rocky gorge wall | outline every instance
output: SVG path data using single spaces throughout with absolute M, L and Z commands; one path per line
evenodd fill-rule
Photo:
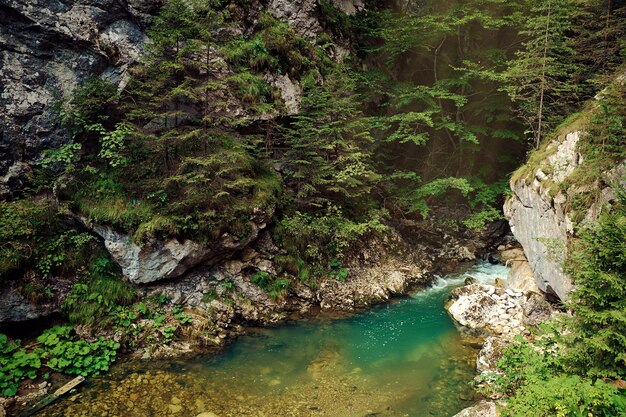
M 145 32 L 153 14 L 158 11 L 159 0 L 128 0 L 124 1 L 104 0 L 57 1 L 39 0 L 30 1 L 12 0 L 3 0 L 0 4 L 0 84 L 2 89 L 0 95 L 0 198 L 20 188 L 32 162 L 39 158 L 42 150 L 55 148 L 68 141 L 70 137 L 57 125 L 53 106 L 56 100 L 71 93 L 78 84 L 91 76 L 103 77 L 119 84 L 124 84 L 126 70 L 139 56 L 147 39 Z
M 2 71 L 0 75 L 2 116 L 2 131 L 0 137 L 0 198 L 8 198 L 22 186 L 25 178 L 44 150 L 56 148 L 72 139 L 58 123 L 55 106 L 59 99 L 67 96 L 82 82 L 91 77 L 107 78 L 123 88 L 128 79 L 127 70 L 141 55 L 149 40 L 147 35 L 150 22 L 163 2 L 159 0 L 125 0 L 34 1 L 5 0 L 0 3 L 0 44 L 2 48 Z M 119 266 L 125 279 L 134 284 L 158 287 L 191 308 L 206 307 L 200 300 L 206 292 L 216 290 L 220 280 L 208 279 L 215 276 L 242 283 L 240 290 L 257 298 L 255 291 L 248 291 L 250 271 L 256 269 L 276 274 L 272 253 L 257 248 L 274 245 L 266 229 L 273 215 L 259 211 L 249 225 L 252 232 L 244 240 L 225 233 L 208 247 L 189 240 L 153 240 L 141 246 L 134 243 L 129 233 L 104 225 L 94 224 L 77 215 L 70 215 L 77 225 L 96 236 Z M 358 308 L 403 292 L 411 285 L 426 282 L 430 273 L 441 268 L 446 261 L 470 261 L 487 251 L 487 246 L 501 238 L 507 229 L 501 223 L 484 235 L 465 235 L 460 230 L 443 230 L 433 222 L 400 226 L 411 235 L 425 235 L 420 228 L 424 226 L 435 239 L 409 243 L 395 231 L 380 241 L 368 241 L 354 255 L 355 260 L 348 266 L 354 279 L 344 283 L 328 283 L 307 295 L 295 287 L 292 295 L 325 308 Z M 243 34 L 251 32 L 262 13 L 267 12 L 286 23 L 298 34 L 312 40 L 325 31 L 318 2 L 313 0 L 248 2 L 238 24 L 227 29 Z M 25 298 L 16 287 L 1 288 L 0 293 L 0 323 L 37 319 L 59 311 L 62 300 L 72 286 L 72 282 L 54 279 L 54 297 L 46 303 L 38 303 Z M 300 86 L 286 74 L 267 74 L 268 79 L 279 91 L 287 114 L 298 113 Z M 334 6 L 343 13 L 353 14 L 364 8 L 362 0 L 333 0 Z M 330 52 L 338 61 L 349 52 L 348 39 L 340 39 Z M 248 117 L 241 107 L 234 103 L 229 108 L 230 116 Z M 190 292 L 191 296 L 181 298 L 175 294 Z M 281 310 L 282 306 L 272 306 L 268 311 Z M 260 310 L 268 303 L 259 302 Z
M 575 236 L 577 225 L 595 221 L 604 206 L 616 198 L 614 184 L 626 185 L 626 167 L 624 163 L 603 174 L 592 183 L 581 185 L 568 185 L 570 180 L 582 163 L 584 159 L 579 150 L 580 141 L 584 139 L 584 130 L 575 124 L 565 127 L 557 137 L 547 145 L 538 161 L 530 162 L 514 175 L 510 183 L 512 194 L 505 203 L 504 212 L 509 221 L 512 233 L 521 244 L 528 260 L 538 288 L 565 301 L 572 288 L 572 281 L 563 271 L 563 264 L 566 260 L 569 240 Z M 593 190 L 594 198 L 587 204 L 580 204 L 576 200 L 581 194 Z
M 33 162 L 39 161 L 43 150 L 57 148 L 71 139 L 66 131 L 59 126 L 54 106 L 60 98 L 67 97 L 81 83 L 91 77 L 105 78 L 123 88 L 128 79 L 127 70 L 140 56 L 148 40 L 147 33 L 151 20 L 163 4 L 163 0 L 1 0 L 0 5 L 0 141 L 0 198 L 6 198 L 22 187 Z M 241 27 L 232 29 L 247 34 L 255 24 L 261 12 L 268 11 L 278 19 L 288 23 L 299 35 L 312 38 L 324 32 L 317 0 L 273 0 L 248 2 Z M 286 75 L 268 74 L 268 81 L 279 90 L 288 114 L 297 113 L 300 87 Z M 365 8 L 362 0 L 332 0 L 336 8 L 349 15 Z M 334 53 L 337 60 L 349 52 L 345 40 L 338 41 Z M 235 116 L 244 114 L 236 104 L 229 110 Z

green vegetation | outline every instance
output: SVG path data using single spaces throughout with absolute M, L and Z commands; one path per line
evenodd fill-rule
M 570 255 L 565 267 L 576 286 L 570 304 L 575 313 L 572 325 L 571 343 L 575 346 L 569 356 L 574 365 L 585 370 L 585 374 L 594 378 L 610 377 L 615 378 L 626 378 L 626 324 L 624 317 L 626 310 L 626 199 L 622 193 L 621 199 L 609 212 L 605 212 L 600 218 L 597 225 L 591 225 L 580 233 L 580 238 L 569 251 Z
M 33 269 L 41 276 L 46 276 L 52 273 L 72 272 L 83 264 L 88 257 L 92 236 L 69 228 L 64 222 L 52 199 L 46 196 L 35 199 L 26 199 L 9 202 L 0 202 L 0 239 L 3 243 L 0 247 L 0 281 L 7 279 L 13 274 L 26 269 Z
M 96 342 L 90 342 L 72 337 L 72 328 L 68 326 L 56 326 L 43 332 L 32 345 L 21 347 L 20 340 L 10 341 L 5 334 L 0 334 L 0 396 L 12 396 L 16 393 L 20 383 L 27 378 L 33 380 L 45 370 L 51 370 L 86 376 L 97 375 L 108 370 L 115 359 L 119 343 L 100 337 Z
M 567 358 L 557 352 L 561 350 L 560 345 L 563 341 L 554 333 L 550 333 L 537 338 L 533 345 L 520 338 L 506 348 L 498 365 L 503 372 L 486 376 L 484 380 L 479 381 L 479 390 L 486 394 L 498 393 L 507 395 L 506 405 L 500 409 L 504 417 L 521 417 L 530 415 L 539 417 L 568 416 L 593 416 L 616 417 L 626 412 L 626 395 L 609 381 L 598 379 L 590 379 L 574 371 L 584 371 L 584 368 L 573 369 L 568 366 Z
M 77 224 L 74 214 L 129 234 L 138 246 L 154 240 L 189 239 L 208 246 L 228 235 L 243 242 L 253 236 L 253 222 L 264 221 L 284 253 L 274 257 L 279 277 L 258 270 L 249 279 L 276 300 L 287 294 L 291 274 L 313 288 L 323 279 L 348 280 L 351 251 L 357 242 L 386 232 L 393 218 L 420 220 L 453 206 L 460 216 L 448 220 L 460 229 L 479 229 L 502 216 L 500 209 L 508 185 L 504 174 L 512 171 L 529 145 L 536 147 L 527 165 L 512 176 L 514 180 L 531 180 L 535 171 L 552 151 L 548 140 L 560 135 L 570 113 L 587 128 L 580 149 L 584 162 L 563 186 L 587 186 L 571 204 L 585 208 L 598 199 L 595 187 L 587 187 L 624 157 L 625 89 L 618 82 L 607 86 L 606 78 L 623 64 L 626 33 L 626 6 L 622 0 L 555 0 L 428 2 L 404 9 L 368 2 L 368 10 L 348 17 L 327 1 L 318 0 L 321 23 L 329 32 L 311 40 L 266 12 L 249 13 L 246 3 L 217 0 L 167 0 L 153 21 L 144 57 L 129 70 L 130 80 L 122 89 L 102 79 L 89 79 L 57 104 L 60 125 L 66 129 L 70 142 L 44 154 L 28 189 L 10 201 L 0 202 L 0 285 L 15 284 L 32 301 L 53 299 L 49 281 L 61 276 L 74 282 L 62 309 L 72 325 L 113 328 L 123 333 L 127 348 L 149 340 L 170 343 L 192 318 L 166 299 L 140 300 L 96 239 Z M 527 363 L 543 362 L 514 377 L 519 380 L 499 382 L 510 397 L 509 415 L 523 415 L 533 397 L 544 415 L 565 415 L 577 404 L 583 412 L 609 416 L 620 411 L 619 394 L 600 378 L 624 378 L 623 299 L 608 295 L 624 292 L 622 255 L 623 221 L 619 206 L 603 217 L 600 227 L 583 232 L 570 264 L 578 289 L 573 300 L 574 319 L 567 354 L 555 358 L 526 349 L 508 354 L 511 375 Z M 76 373 L 98 371 L 84 363 L 55 360 L 39 347 L 23 349 L 4 340 L 2 347 L 17 363 L 0 387 L 11 394 L 23 376 L 30 376 L 40 366 Z M 102 356 L 114 345 L 83 345 L 64 332 L 48 338 L 64 343 L 57 353 Z M 297 113 L 284 107 L 280 85 L 286 75 L 300 93 Z M 234 282 L 222 279 L 216 292 L 206 293 L 205 303 L 221 296 L 229 303 L 238 295 Z M 580 107 L 600 91 L 597 106 Z M 348 57 L 342 53 L 348 39 L 353 51 Z M 562 396 L 553 380 L 569 388 Z M 581 363 L 596 363 L 583 373 Z
M 268 293 L 269 297 L 275 300 L 285 295 L 286 294 L 291 283 L 288 279 L 284 278 L 275 277 L 267 272 L 263 271 L 258 271 L 250 277 L 251 282 L 255 284 Z
M 626 349 L 624 315 L 626 311 L 626 240 L 626 202 L 623 195 L 620 201 L 602 215 L 598 223 L 581 232 L 580 238 L 571 249 L 565 265 L 576 286 L 568 303 L 574 314 L 542 328 L 530 343 L 520 337 L 506 349 L 498 365 L 502 372 L 486 376 L 479 384 L 480 390 L 487 394 L 495 392 L 507 395 L 507 406 L 502 408 L 503 416 L 520 417 L 528 415 L 539 416 L 595 416 L 616 417 L 626 414 L 626 394 L 613 383 L 626 378 Z

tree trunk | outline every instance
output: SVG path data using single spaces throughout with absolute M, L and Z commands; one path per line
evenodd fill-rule
M 544 49 L 542 67 L 542 71 L 540 93 L 540 101 L 538 113 L 538 122 L 536 140 L 535 146 L 537 150 L 540 144 L 542 133 L 543 110 L 544 104 L 544 100 L 546 85 L 546 75 L 547 57 L 549 41 L 549 32 L 550 26 L 551 8 L 552 2 L 548 0 L 548 6 L 546 26 L 545 34 Z

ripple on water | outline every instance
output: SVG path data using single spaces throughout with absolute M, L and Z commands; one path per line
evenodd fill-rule
M 331 416 L 344 417 L 374 415 L 380 416 L 449 417 L 475 399 L 469 383 L 473 375 L 477 350 L 458 333 L 442 306 L 451 288 L 462 284 L 468 275 L 483 283 L 506 277 L 507 268 L 486 264 L 479 264 L 462 273 L 440 278 L 432 288 L 348 319 L 290 324 L 271 329 L 262 329 L 239 339 L 221 354 L 185 362 L 135 363 L 117 367 L 111 374 L 86 386 L 78 396 L 64 399 L 44 410 L 40 416 L 100 416 L 104 417 L 199 416 L 205 417 L 242 416 Z

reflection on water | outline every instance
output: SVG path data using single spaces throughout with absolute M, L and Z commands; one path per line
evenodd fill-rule
M 43 411 L 41 416 L 100 416 L 107 417 L 192 416 L 212 417 L 219 416 L 383 416 L 448 417 L 468 405 L 475 397 L 468 384 L 473 375 L 476 351 L 457 331 L 443 308 L 443 304 L 451 288 L 462 283 L 468 275 L 483 281 L 491 281 L 498 277 L 506 277 L 507 271 L 505 267 L 480 264 L 464 273 L 439 279 L 434 287 L 406 298 L 347 319 L 314 321 L 290 324 L 271 329 L 260 329 L 234 343 L 223 353 L 186 362 L 138 363 L 119 368 L 106 378 L 94 382 L 74 398 L 65 399 Z

